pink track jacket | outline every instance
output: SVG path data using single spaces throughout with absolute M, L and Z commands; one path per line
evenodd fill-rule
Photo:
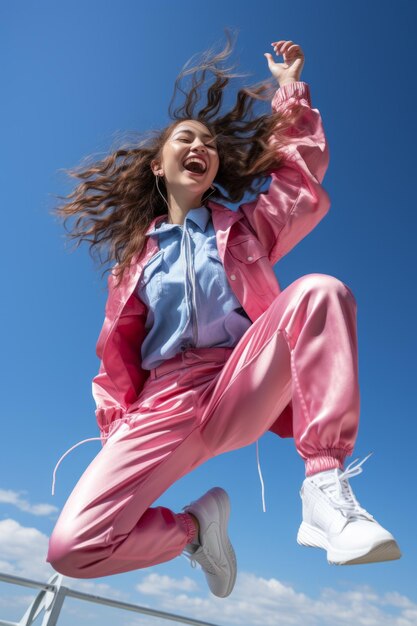
M 211 211 L 219 255 L 232 290 L 252 321 L 256 320 L 270 305 L 281 290 L 273 268 L 274 264 L 312 230 L 327 212 L 330 206 L 329 196 L 321 184 L 328 166 L 329 152 L 319 110 L 311 108 L 310 90 L 307 83 L 299 81 L 283 85 L 276 91 L 271 104 L 273 110 L 282 110 L 296 103 L 302 104 L 295 131 L 282 152 L 285 158 L 284 165 L 271 173 L 271 182 L 267 192 L 260 193 L 256 200 L 240 205 L 236 212 L 209 200 L 207 205 Z M 96 405 L 96 416 L 103 444 L 115 425 L 128 418 L 150 372 L 141 368 L 141 344 L 145 335 L 146 306 L 133 294 L 144 265 L 158 251 L 157 242 L 150 237 L 143 251 L 134 258 L 120 286 L 116 289 L 114 271 L 108 276 L 108 295 L 105 311 L 105 319 L 97 343 L 97 354 L 100 360 L 99 373 L 93 378 L 92 389 Z M 282 437 L 292 436 L 292 407 L 290 403 L 271 430 Z

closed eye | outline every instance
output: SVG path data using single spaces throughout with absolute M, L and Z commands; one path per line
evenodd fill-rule
M 205 145 L 210 148 L 217 149 L 217 145 L 211 142 L 207 142 Z M 177 138 L 178 140 L 184 142 L 188 143 L 192 140 L 190 140 L 186 138 Z

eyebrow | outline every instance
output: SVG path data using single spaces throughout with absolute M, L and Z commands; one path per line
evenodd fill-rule
M 191 134 L 195 132 L 195 131 L 192 130 L 187 128 L 181 128 L 181 129 L 174 131 L 179 133 L 182 132 L 183 132 Z M 214 136 L 210 134 L 205 133 L 201 136 L 213 139 L 215 139 L 215 137 Z

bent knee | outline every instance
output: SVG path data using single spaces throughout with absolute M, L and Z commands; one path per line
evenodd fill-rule
M 80 552 L 76 549 L 77 547 L 73 537 L 70 537 L 65 534 L 55 530 L 50 537 L 48 551 L 46 560 L 58 573 L 68 576 L 78 578 L 83 577 L 80 571 Z
M 304 290 L 310 293 L 312 292 L 321 294 L 325 296 L 335 294 L 340 297 L 347 297 L 356 303 L 355 297 L 349 287 L 343 282 L 334 276 L 320 273 L 313 273 L 301 277 L 297 281 Z

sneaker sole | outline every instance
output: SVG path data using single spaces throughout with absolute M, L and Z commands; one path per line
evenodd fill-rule
M 362 564 L 395 560 L 399 559 L 402 555 L 395 540 L 386 540 L 365 550 L 347 551 L 334 550 L 323 533 L 319 530 L 303 522 L 301 523 L 297 536 L 297 540 L 298 544 L 308 547 L 317 547 L 326 550 L 329 564 L 336 565 L 347 565 Z
M 220 512 L 220 531 L 222 547 L 224 553 L 232 574 L 229 584 L 224 594 L 217 597 L 227 597 L 232 591 L 236 582 L 237 572 L 237 561 L 235 552 L 228 535 L 227 529 L 230 513 L 230 500 L 228 495 L 221 487 L 216 487 L 209 491 L 213 495 Z

